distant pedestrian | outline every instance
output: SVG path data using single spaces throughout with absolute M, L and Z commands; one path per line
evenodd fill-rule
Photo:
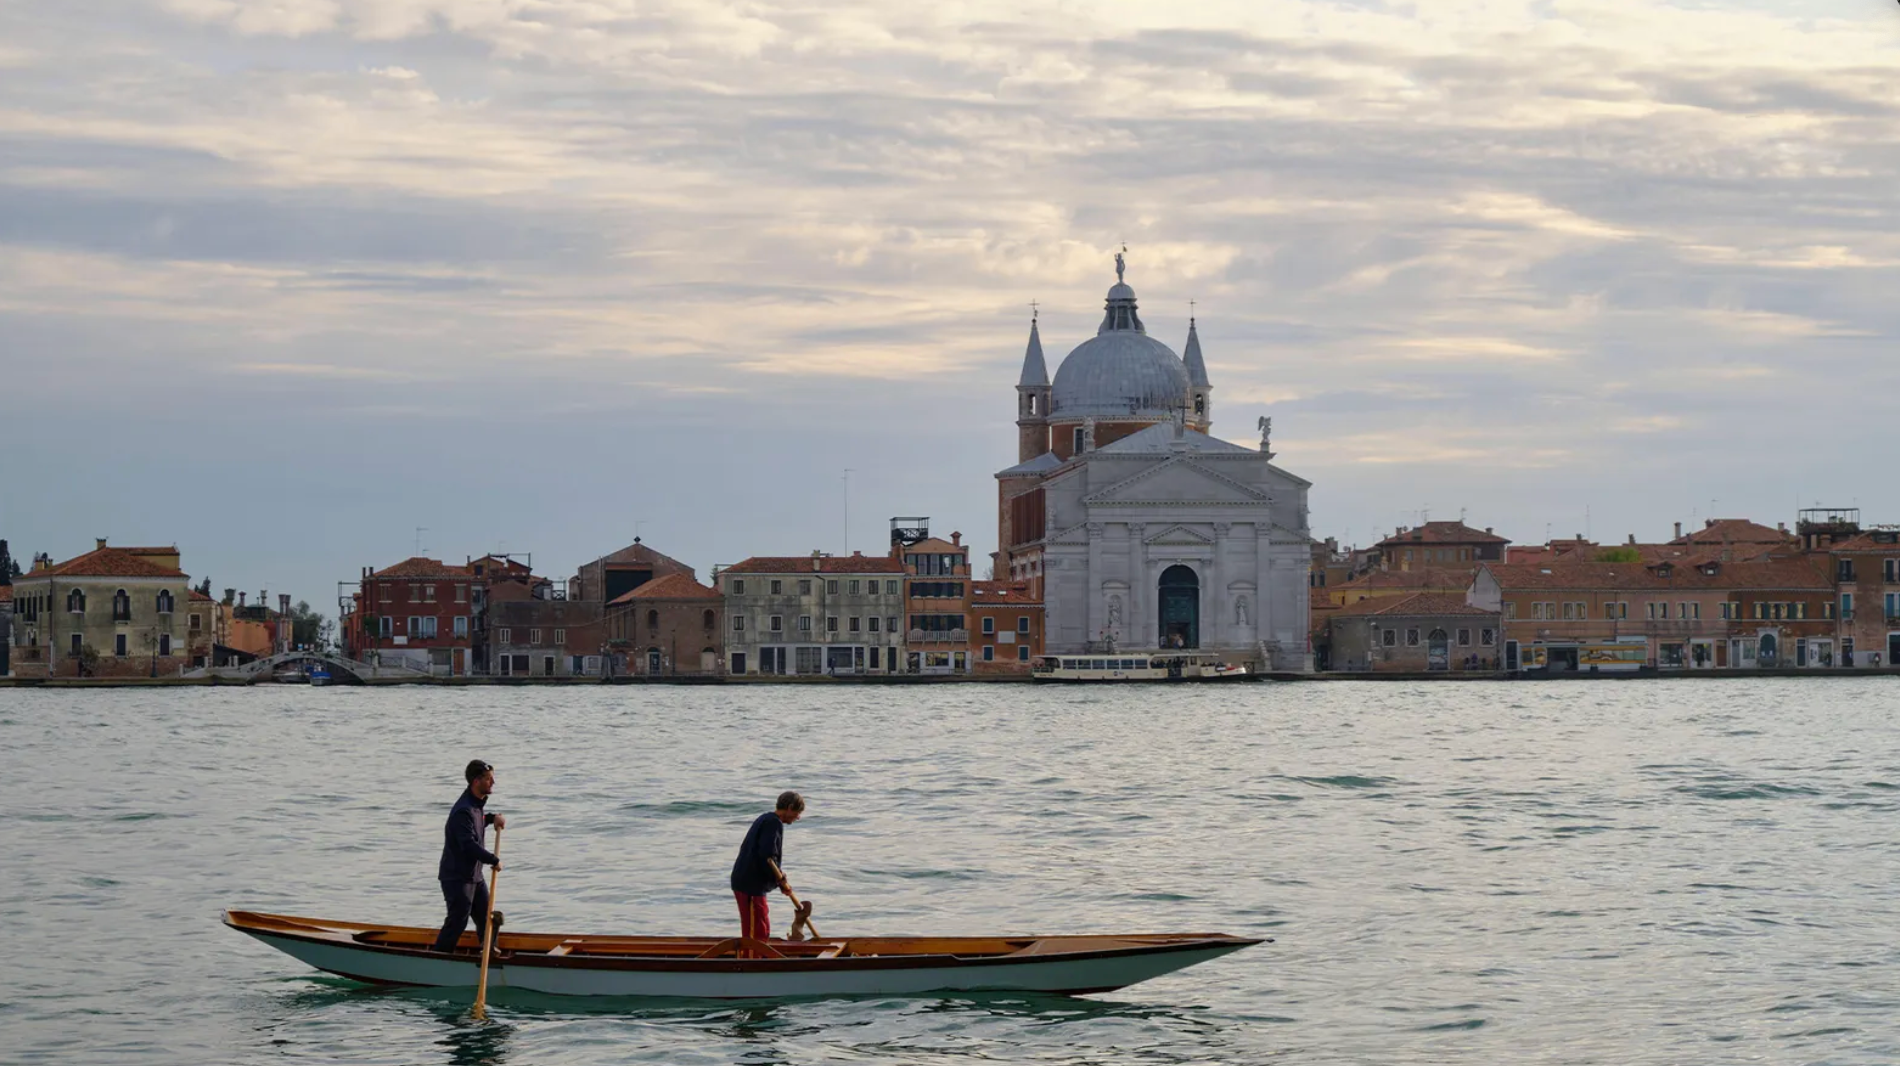
M 446 919 L 433 946 L 436 952 L 453 952 L 472 915 L 480 919 L 489 912 L 488 890 L 481 877 L 480 865 L 486 864 L 500 870 L 500 858 L 485 847 L 486 825 L 493 824 L 498 832 L 505 827 L 505 816 L 485 811 L 485 804 L 495 788 L 494 767 L 478 758 L 465 766 L 466 789 L 452 807 L 445 824 L 443 853 L 439 862 L 438 875 L 447 908 Z
M 741 936 L 763 941 L 770 938 L 769 893 L 775 887 L 789 897 L 793 890 L 783 870 L 783 827 L 801 819 L 806 803 L 797 791 L 786 791 L 779 796 L 774 809 L 755 818 L 745 836 L 731 871 L 730 884 L 738 906 L 741 922 Z

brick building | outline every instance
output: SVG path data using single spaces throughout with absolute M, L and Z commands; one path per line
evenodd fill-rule
M 110 677 L 175 676 L 188 664 L 186 618 L 189 589 L 177 548 L 113 548 L 101 537 L 94 550 L 57 565 L 44 554 L 35 559 L 33 570 L 14 579 L 13 677 Z
M 725 672 L 724 599 L 718 590 L 696 581 L 690 572 L 669 574 L 653 579 L 607 604 L 603 630 L 617 670 L 637 676 L 712 676 Z
M 1837 615 L 1839 620 L 1837 658 L 1842 666 L 1867 667 L 1900 665 L 1900 530 L 1880 529 L 1863 532 L 1820 548 L 1836 584 Z
M 425 557 L 413 557 L 379 571 L 363 568 L 358 590 L 338 629 L 347 656 L 385 666 L 404 664 L 413 669 L 448 676 L 465 676 L 473 672 L 473 622 L 476 581 L 469 567 L 451 565 Z
M 972 671 L 976 655 L 971 629 L 972 583 L 968 549 L 961 544 L 961 534 L 953 532 L 949 540 L 928 536 L 924 519 L 893 519 L 893 556 L 901 561 L 904 571 L 905 661 L 904 672 L 914 674 L 965 674 Z M 923 532 L 906 534 L 904 528 Z M 914 523 L 906 528 L 898 523 Z
M 715 572 L 715 583 L 725 599 L 727 672 L 733 676 L 898 673 L 901 663 L 905 568 L 900 560 L 854 553 L 848 557 L 829 556 L 753 557 Z
M 567 585 L 566 594 L 570 601 L 609 603 L 658 578 L 673 574 L 694 575 L 691 567 L 646 545 L 637 536 L 631 545 L 582 565 Z
M 969 639 L 972 655 L 972 673 L 979 675 L 1028 675 L 1033 659 L 1042 653 L 1043 605 L 1033 593 L 1029 581 L 974 581 L 971 586 L 968 608 L 973 627 Z
M 1415 592 L 1403 596 L 1370 598 L 1338 608 L 1329 618 L 1330 669 L 1346 671 L 1408 672 L 1496 670 L 1501 657 L 1499 612 L 1470 605 L 1463 593 Z
M 487 631 L 490 635 L 487 658 L 493 675 L 520 677 L 600 677 L 609 675 L 612 665 L 603 622 L 605 604 L 598 601 L 568 599 L 565 588 L 546 578 L 506 582 L 490 585 L 486 595 Z
M 1416 568 L 1457 566 L 1474 567 L 1480 563 L 1504 561 L 1509 540 L 1493 533 L 1490 527 L 1480 530 L 1466 525 L 1461 521 L 1437 521 L 1410 528 L 1402 528 L 1374 545 L 1371 565 L 1382 570 L 1410 571 Z

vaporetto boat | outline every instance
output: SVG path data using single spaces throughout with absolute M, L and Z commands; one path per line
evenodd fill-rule
M 1265 941 L 1216 933 L 963 937 L 888 936 L 797 941 L 706 937 L 604 936 L 501 932 L 490 967 L 489 987 L 558 995 L 734 999 L 867 995 L 900 996 L 952 992 L 1042 992 L 1074 995 L 1112 991 L 1220 957 Z M 320 970 L 378 985 L 473 988 L 478 980 L 480 946 L 469 932 L 455 953 L 433 951 L 435 929 L 370 924 L 234 910 L 224 913 L 225 924 Z

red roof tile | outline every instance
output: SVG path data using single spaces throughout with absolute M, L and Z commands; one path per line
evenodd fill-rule
M 375 578 L 418 578 L 441 577 L 465 577 L 472 576 L 466 567 L 448 565 L 425 557 L 413 557 L 371 574 Z
M 188 596 L 188 600 L 192 602 L 215 602 L 211 596 L 196 589 L 191 589 Z
M 1469 605 L 1462 594 L 1431 592 L 1421 592 L 1405 596 L 1368 598 L 1340 608 L 1332 614 L 1334 618 L 1352 616 L 1427 616 L 1450 615 L 1493 615 L 1497 613 Z
M 1350 581 L 1330 587 L 1335 590 L 1414 588 L 1419 589 L 1467 589 L 1478 567 L 1475 563 L 1468 567 L 1429 567 L 1403 571 L 1370 571 Z
M 700 583 L 686 573 L 672 573 L 649 581 L 611 601 L 610 605 L 626 604 L 635 600 L 690 599 L 720 600 L 723 596 L 718 591 Z
M 751 557 L 723 569 L 720 573 L 733 575 L 813 573 L 846 575 L 851 574 L 902 574 L 906 571 L 901 561 L 882 556 L 866 556 L 855 553 L 850 557 L 829 556 Z
M 971 583 L 972 598 L 969 604 L 973 607 L 1031 605 L 1040 606 L 1042 602 L 1031 594 L 1027 582 L 997 581 L 976 581 Z
M 11 585 L 0 585 L 0 603 L 11 602 L 13 598 L 13 589 Z
M 106 547 L 94 550 L 46 570 L 30 571 L 22 578 L 52 576 L 81 577 L 186 577 L 183 572 L 175 568 L 160 566 L 124 549 Z
M 1827 547 L 1826 550 L 1837 552 L 1879 552 L 1891 555 L 1900 555 L 1900 536 L 1893 531 L 1877 531 L 1863 532 L 1846 540 Z M 1888 539 L 1882 540 L 1882 535 Z
M 1701 589 L 1718 590 L 1777 589 L 1823 590 L 1833 586 L 1820 561 L 1809 556 L 1739 562 L 1666 562 L 1646 566 L 1634 563 L 1599 563 L 1493 564 L 1485 567 L 1505 591 L 1528 589 L 1576 590 L 1605 589 Z
M 1421 544 L 1505 544 L 1509 542 L 1507 538 L 1474 528 L 1457 521 L 1424 522 L 1421 526 L 1401 531 L 1378 542 L 1375 547 L 1393 546 L 1398 547 Z
M 1785 531 L 1765 526 L 1746 519 L 1710 519 L 1701 530 L 1695 530 L 1674 539 L 1670 543 L 1683 544 L 1714 545 L 1740 543 L 1779 543 L 1793 539 L 1793 535 Z

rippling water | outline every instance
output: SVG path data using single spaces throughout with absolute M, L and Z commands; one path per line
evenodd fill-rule
M 285 688 L 0 693 L 0 803 L 7 879 L 0 893 L 0 1061 L 80 1063 L 936 1063 L 989 1060 L 1047 1063 L 1890 1063 L 1900 1058 L 1899 684 L 1884 678 L 1414 685 L 1372 683 L 1063 689 L 1017 686 L 378 690 Z M 1117 994 L 1083 999 L 1013 996 L 731 1004 L 502 998 L 485 1025 L 469 1021 L 464 998 L 371 990 L 326 977 L 217 924 L 225 906 L 428 925 L 440 920 L 434 873 L 443 816 L 460 789 L 459 766 L 477 754 L 498 764 L 495 808 L 510 815 L 498 901 L 516 930 L 726 934 L 737 924 L 725 876 L 746 822 L 785 787 L 805 791 L 812 809 L 787 835 L 787 869 L 827 934 L 1215 930 L 1278 940 Z

